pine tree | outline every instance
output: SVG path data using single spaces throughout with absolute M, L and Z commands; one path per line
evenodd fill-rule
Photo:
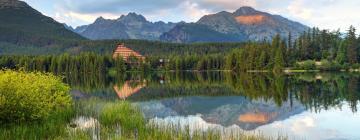
M 290 50 L 292 47 L 292 35 L 290 31 L 288 34 L 288 39 L 287 46 Z
M 272 43 L 272 48 L 278 48 L 280 46 L 281 40 L 280 35 L 278 34 L 273 38 Z
M 358 63 L 358 50 L 356 34 L 355 35 L 356 29 L 352 26 L 350 26 L 350 27 L 347 34 L 346 40 L 347 44 L 346 49 L 347 47 L 347 58 L 349 63 L 352 64 Z
M 285 65 L 283 54 L 281 50 L 281 48 L 278 48 L 276 51 L 275 57 L 274 60 L 275 64 L 274 65 L 274 70 L 277 71 L 281 70 Z
M 51 60 L 50 68 L 50 72 L 52 72 L 56 74 L 57 72 L 57 62 L 56 58 L 58 58 L 53 56 Z
M 287 60 L 287 49 L 288 49 L 286 45 L 286 41 L 284 40 L 282 40 L 280 44 L 280 50 L 282 54 L 285 65 L 286 64 L 285 60 Z
M 270 55 L 268 56 L 270 56 L 269 61 L 270 59 L 269 63 L 269 67 L 273 67 L 275 62 L 274 63 L 274 58 L 276 54 L 277 49 L 280 47 L 281 39 L 279 34 L 277 34 L 273 39 L 271 45 L 270 51 Z
M 357 52 L 358 60 L 358 64 L 360 61 L 360 34 L 357 40 Z
M 339 47 L 337 52 L 336 61 L 341 64 L 344 64 L 347 60 L 347 56 L 346 58 L 347 54 L 346 51 L 347 51 L 346 47 L 346 43 L 343 41 Z

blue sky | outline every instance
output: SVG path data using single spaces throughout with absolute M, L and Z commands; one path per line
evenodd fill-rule
M 51 17 L 60 22 L 68 24 L 72 26 L 77 26 L 92 23 L 97 17 L 102 16 L 105 18 L 114 19 L 130 12 L 135 12 L 144 15 L 149 21 L 157 21 L 161 20 L 167 22 L 167 21 L 176 22 L 182 21 L 191 22 L 195 22 L 204 15 L 215 13 L 221 11 L 227 11 L 232 12 L 242 6 L 251 6 L 258 10 L 281 15 L 292 20 L 300 22 L 309 26 L 316 26 L 322 29 L 328 29 L 335 30 L 339 28 L 342 30 L 346 30 L 351 24 L 360 29 L 360 0 L 23 0 L 27 3 L 44 14 Z

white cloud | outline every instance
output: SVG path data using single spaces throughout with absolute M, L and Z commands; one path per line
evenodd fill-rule
M 107 13 L 91 13 L 93 14 L 80 13 L 69 10 L 63 9 L 63 7 L 56 7 L 55 9 L 55 13 L 53 17 L 56 20 L 60 22 L 68 24 L 74 26 L 74 27 L 77 26 L 91 23 L 95 21 L 95 19 L 101 16 L 108 19 L 115 19 L 119 17 L 117 14 Z
M 237 9 L 243 6 L 247 6 L 256 7 L 258 6 L 258 4 L 257 0 L 198 0 L 199 3 L 204 7 L 215 10 L 217 10 L 213 12 L 217 12 L 225 10 L 228 11 L 232 11 Z
M 303 0 L 294 0 L 287 8 L 287 9 L 290 14 L 296 18 L 299 18 L 303 20 L 308 20 L 312 18 L 313 16 L 313 14 L 312 9 L 306 8 L 305 3 L 305 1 Z
M 211 12 L 206 9 L 201 9 L 198 4 L 193 2 L 187 1 L 185 1 L 181 6 L 180 4 L 180 9 L 183 9 L 184 10 L 184 14 L 189 16 L 189 20 L 191 21 L 195 21 L 201 18 L 201 17 L 210 13 Z

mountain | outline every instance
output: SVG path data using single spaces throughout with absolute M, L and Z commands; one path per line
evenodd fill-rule
M 63 26 L 68 30 L 75 32 L 75 30 L 72 26 L 68 25 L 65 23 L 63 23 Z
M 310 28 L 297 22 L 292 21 L 278 15 L 274 15 L 264 12 L 258 11 L 250 7 L 242 7 L 232 13 L 224 11 L 214 14 L 204 16 L 199 20 L 195 23 L 180 24 L 176 26 L 171 30 L 161 35 L 160 40 L 180 43 L 187 42 L 215 42 L 222 41 L 220 42 L 229 41 L 244 41 L 248 40 L 255 41 L 271 40 L 271 38 L 277 34 L 286 39 L 290 31 L 294 38 Z M 205 34 L 210 34 L 212 35 L 201 36 Z M 197 26 L 197 29 L 192 27 Z M 192 33 L 198 33 L 196 35 Z M 218 40 L 214 40 L 215 37 Z
M 206 42 L 210 41 L 215 42 L 232 42 L 242 40 L 242 38 L 228 34 L 223 33 L 213 30 L 209 27 L 198 24 L 192 23 L 181 23 L 174 27 L 171 31 L 167 32 L 160 36 L 162 41 L 173 42 L 181 43 L 184 42 Z
M 81 33 L 85 31 L 89 25 L 84 25 L 76 27 L 76 29 L 73 29 L 74 32 Z
M 127 15 L 123 15 L 119 18 L 114 20 L 106 19 L 100 17 L 92 24 L 77 27 L 74 31 L 87 38 L 95 40 L 106 39 L 134 39 L 157 40 L 180 43 L 205 42 L 228 42 L 251 41 L 256 41 L 271 40 L 274 35 L 279 34 L 283 38 L 287 38 L 289 33 L 295 38 L 305 31 L 309 29 L 309 27 L 297 22 L 292 21 L 278 15 L 274 15 L 264 12 L 258 11 L 250 7 L 242 7 L 232 13 L 224 11 L 214 14 L 204 16 L 195 23 L 187 23 L 183 22 L 179 23 L 165 23 L 161 21 L 155 23 L 147 21 L 144 16 L 134 13 L 130 13 Z
M 141 15 L 134 13 L 130 13 L 127 15 L 123 15 L 119 18 L 114 20 L 106 19 L 100 17 L 93 23 L 89 25 L 81 26 L 77 27 L 74 31 L 87 38 L 95 40 L 104 39 L 139 39 L 154 40 L 158 40 L 161 34 L 168 31 L 173 28 L 177 24 L 173 23 L 165 23 L 161 21 L 159 22 L 150 22 L 146 20 L 146 18 Z
M 31 7 L 23 1 L 13 0 L 0 0 L 0 42 L 4 42 L 14 44 L 22 44 L 38 46 L 47 46 L 53 44 L 57 42 L 65 42 L 85 39 L 77 34 L 66 29 L 63 24 L 57 22 L 49 17 L 45 16 Z

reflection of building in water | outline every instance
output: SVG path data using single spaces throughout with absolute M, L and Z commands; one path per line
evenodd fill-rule
M 270 113 L 265 113 L 259 112 L 261 113 L 248 113 L 242 114 L 239 116 L 239 120 L 240 122 L 249 123 L 261 123 L 265 124 L 269 122 L 269 121 L 274 119 L 275 117 L 276 119 L 277 114 L 276 112 Z
M 146 87 L 146 83 L 145 82 L 135 81 L 126 81 L 122 87 L 120 89 L 117 85 L 113 85 L 115 86 L 113 87 L 119 98 L 124 100 L 128 97 L 136 93 L 142 89 L 142 88 Z M 131 87 L 132 83 L 137 83 L 136 86 L 132 86 Z

